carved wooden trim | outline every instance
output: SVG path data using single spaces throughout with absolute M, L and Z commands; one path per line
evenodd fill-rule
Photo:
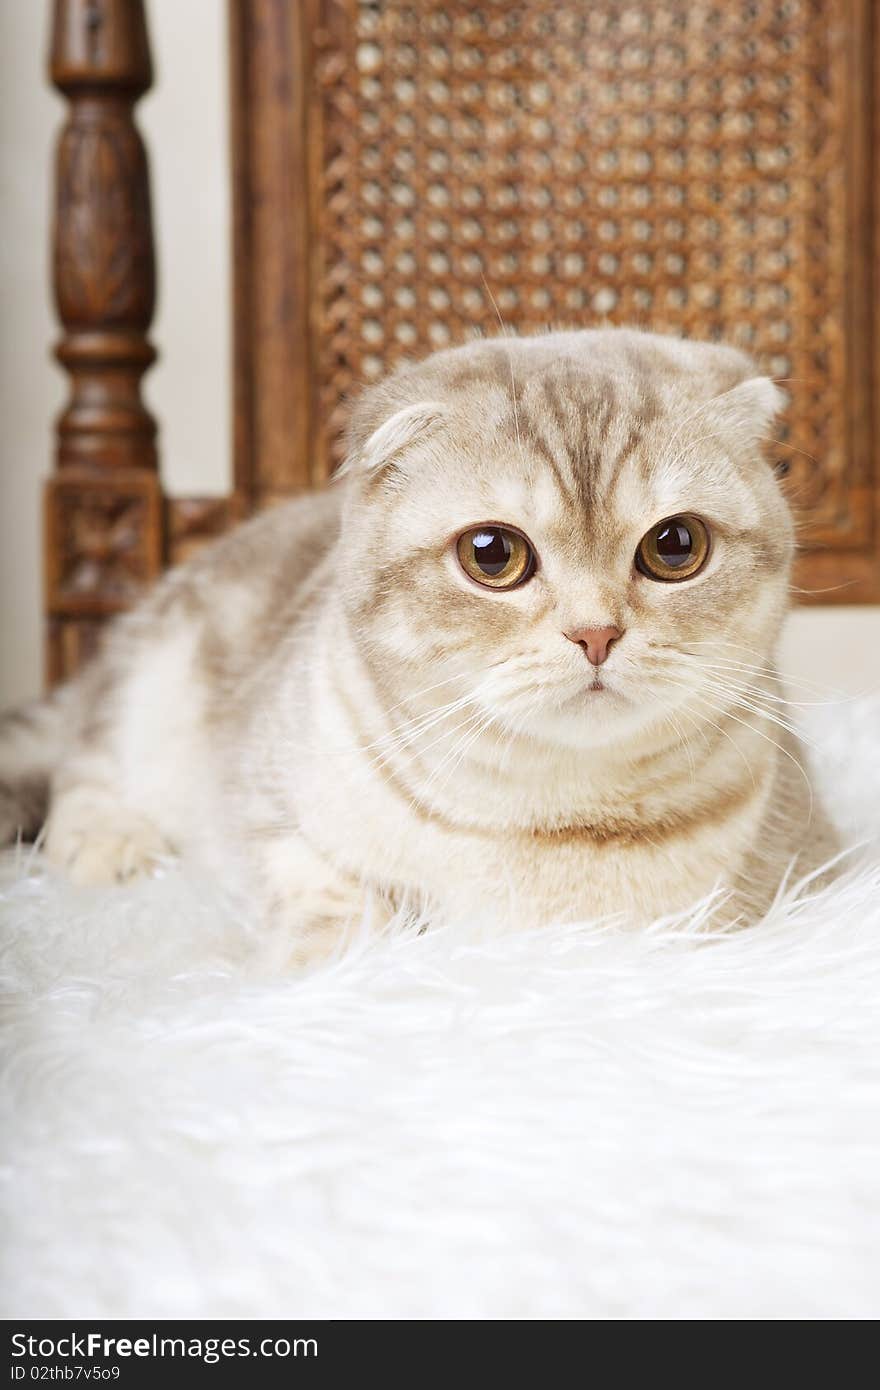
M 795 568 L 795 601 L 808 605 L 877 603 L 880 599 L 880 459 L 876 442 L 880 437 L 880 278 L 876 270 L 880 248 L 880 22 L 872 0 L 844 0 L 828 40 L 847 78 L 837 121 L 845 133 L 844 167 L 847 190 L 839 245 L 831 250 L 844 260 L 845 272 L 846 373 L 844 398 L 845 465 L 837 479 L 836 506 L 817 522 L 813 515 L 809 476 L 821 478 L 825 461 L 820 456 L 800 459 L 800 468 L 790 475 L 787 490 L 801 533 L 801 545 Z
M 45 521 L 47 544 L 46 588 L 49 610 L 53 616 L 107 616 L 126 608 L 139 598 L 162 569 L 162 498 L 156 474 L 145 470 L 119 468 L 103 471 L 67 467 L 50 480 L 46 495 Z
M 161 570 L 164 549 L 162 500 L 157 473 L 156 422 L 141 399 L 141 378 L 157 355 L 147 336 L 155 304 L 155 272 L 147 155 L 133 118 L 133 104 L 150 87 L 152 71 L 142 0 L 55 0 L 50 66 L 52 81 L 70 103 L 57 148 L 53 264 L 56 303 L 64 331 L 56 355 L 70 375 L 71 396 L 57 423 L 57 474 L 48 484 L 46 502 L 47 609 L 54 620 L 48 671 L 53 679 L 68 672 L 64 663 L 84 650 L 82 641 L 66 642 L 58 624 L 85 622 L 88 633 L 97 617 L 127 606 Z
M 317 482 L 312 460 L 312 372 L 309 312 L 310 261 L 306 107 L 309 44 L 305 6 L 268 0 L 229 0 L 231 125 L 233 176 L 234 392 L 234 486 L 249 506 L 258 503 L 263 493 L 295 492 Z

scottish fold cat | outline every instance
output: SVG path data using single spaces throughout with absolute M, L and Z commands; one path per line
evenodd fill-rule
M 773 655 L 788 600 L 794 534 L 788 508 L 761 448 L 783 396 L 738 350 L 631 331 L 604 329 L 482 341 L 436 354 L 366 393 L 352 415 L 346 464 L 329 488 L 256 517 L 165 578 L 135 611 L 116 622 L 94 664 L 50 701 L 7 717 L 0 734 L 0 839 L 45 822 L 45 853 L 78 881 L 127 879 L 174 852 L 209 866 L 268 919 L 289 924 L 292 956 L 304 960 L 332 948 L 345 924 L 369 910 L 377 921 L 404 899 L 439 917 L 468 915 L 510 927 L 612 915 L 640 924 L 719 890 L 718 920 L 753 920 L 770 901 L 792 860 L 805 871 L 833 852 L 834 842 L 787 715 Z

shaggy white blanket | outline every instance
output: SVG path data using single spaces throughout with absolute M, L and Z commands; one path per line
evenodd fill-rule
M 74 891 L 24 851 L 6 858 L 0 885 L 7 1002 L 3 1099 L 6 1317 L 269 1316 L 651 1319 L 877 1318 L 880 1302 L 880 703 L 858 702 L 815 719 L 820 778 L 856 850 L 843 882 L 822 892 L 788 891 L 759 928 L 726 937 L 713 934 L 703 911 L 637 935 L 597 924 L 475 941 L 465 926 L 399 931 L 303 978 L 278 972 L 278 943 L 255 936 L 210 886 L 178 870 L 127 890 Z

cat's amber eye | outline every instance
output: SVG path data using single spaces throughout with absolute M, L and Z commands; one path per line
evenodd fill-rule
M 684 580 L 695 576 L 702 568 L 709 554 L 710 540 L 708 528 L 699 518 L 689 514 L 684 514 L 665 519 L 650 529 L 639 543 L 635 559 L 636 567 L 650 579 L 667 582 Z
M 467 530 L 456 541 L 457 556 L 464 572 L 477 583 L 495 590 L 509 590 L 525 582 L 534 572 L 535 556 L 531 546 L 525 537 L 518 532 L 495 524 L 487 524 Z

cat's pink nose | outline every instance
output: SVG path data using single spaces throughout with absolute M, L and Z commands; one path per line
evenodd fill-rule
M 580 645 L 584 650 L 590 663 L 596 666 L 603 664 L 607 658 L 612 644 L 621 638 L 622 634 L 616 627 L 608 626 L 599 628 L 584 628 L 566 631 L 564 635 L 570 640 Z

